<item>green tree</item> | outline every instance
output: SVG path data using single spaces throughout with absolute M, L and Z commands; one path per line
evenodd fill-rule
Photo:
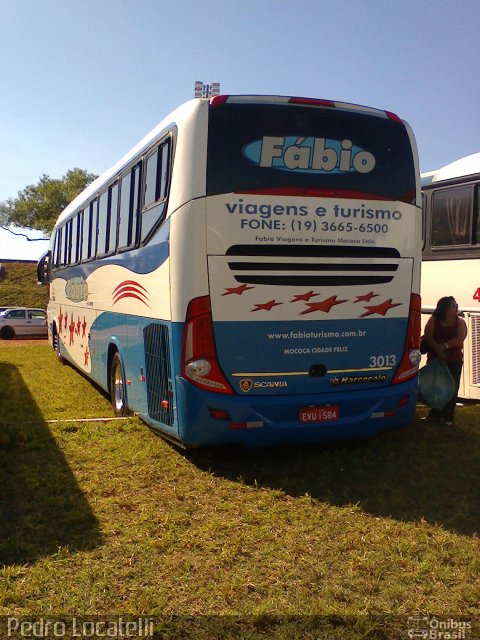
M 0 224 L 5 225 L 11 225 L 19 227 L 25 227 L 40 230 L 47 234 L 51 232 L 60 213 L 88 184 L 94 180 L 97 176 L 78 168 L 71 169 L 60 179 L 52 179 L 47 175 L 43 175 L 37 184 L 27 186 L 24 190 L 19 192 L 16 198 L 12 198 L 0 203 Z

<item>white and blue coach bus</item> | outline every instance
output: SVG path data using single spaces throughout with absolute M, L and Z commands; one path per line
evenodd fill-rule
M 459 312 L 465 320 L 468 332 L 464 345 L 464 363 L 459 391 L 460 398 L 480 400 L 480 279 L 479 275 L 480 245 L 480 152 L 459 159 L 437 170 L 422 175 L 423 219 L 422 306 L 422 324 L 426 323 L 441 296 L 453 295 L 459 306 Z
M 110 393 L 115 413 L 135 412 L 166 437 L 185 446 L 220 443 L 241 443 L 249 446 L 363 436 L 410 422 L 415 409 L 420 319 L 421 204 L 417 152 L 409 125 L 390 112 L 331 101 L 288 97 L 220 95 L 211 99 L 194 99 L 175 110 L 118 163 L 86 188 L 61 214 L 52 235 L 49 257 L 50 291 L 48 318 L 51 343 L 58 353 Z

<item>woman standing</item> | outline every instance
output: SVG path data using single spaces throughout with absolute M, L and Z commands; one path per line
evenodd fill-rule
M 435 310 L 426 325 L 424 335 L 429 347 L 427 358 L 427 362 L 436 359 L 445 360 L 455 382 L 455 389 L 454 394 L 441 411 L 431 409 L 429 417 L 440 417 L 441 421 L 448 425 L 452 425 L 463 364 L 463 343 L 467 335 L 467 328 L 463 319 L 458 316 L 458 304 L 453 296 L 442 297 L 438 302 Z

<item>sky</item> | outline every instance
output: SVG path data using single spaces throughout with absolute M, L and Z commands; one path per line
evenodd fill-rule
M 480 54 L 480 2 L 474 0 L 0 0 L 0 202 L 12 197 L 45 174 L 58 179 L 75 166 L 99 174 L 111 166 L 174 108 L 193 97 L 194 81 L 221 82 L 221 93 L 295 95 L 351 102 L 393 111 L 411 124 L 417 140 L 421 172 L 435 169 L 480 150 L 480 84 L 478 77 Z M 46 249 L 47 242 L 27 242 L 0 229 L 0 258 L 37 259 Z

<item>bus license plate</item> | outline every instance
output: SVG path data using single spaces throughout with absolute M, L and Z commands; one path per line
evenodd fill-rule
M 309 423 L 330 422 L 337 421 L 339 417 L 339 407 L 336 405 L 329 405 L 331 406 L 302 407 L 300 410 L 300 423 Z

